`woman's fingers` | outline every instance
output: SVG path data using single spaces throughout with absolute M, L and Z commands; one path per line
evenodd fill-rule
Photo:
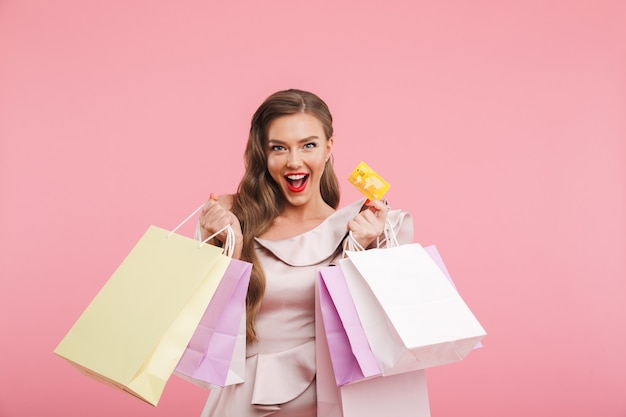
M 387 205 L 386 201 L 376 200 L 367 200 L 366 204 L 372 213 L 379 215 L 385 213 L 389 210 L 389 206 Z
M 361 246 L 366 247 L 370 245 L 375 239 L 383 233 L 388 210 L 388 206 L 382 201 L 374 200 L 376 201 L 368 201 L 366 204 L 368 208 L 360 212 L 348 225 L 348 229 L 352 232 L 353 236 Z
M 230 224 L 232 224 L 232 220 L 231 213 L 218 203 L 216 200 L 210 199 L 205 205 L 200 216 L 200 224 L 205 233 L 202 233 L 207 236 L 216 233 Z

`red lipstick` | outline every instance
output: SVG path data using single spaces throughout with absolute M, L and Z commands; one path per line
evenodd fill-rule
M 294 193 L 298 193 L 304 191 L 308 183 L 309 175 L 305 173 L 291 173 L 284 176 L 287 184 L 287 188 Z

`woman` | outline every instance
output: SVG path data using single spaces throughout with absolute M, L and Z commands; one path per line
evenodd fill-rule
M 207 417 L 285 416 L 294 417 L 316 417 L 314 292 L 315 269 L 331 264 L 342 255 L 342 243 L 348 232 L 365 249 L 383 232 L 388 208 L 382 201 L 356 202 L 338 211 L 339 187 L 332 166 L 333 129 L 332 117 L 326 104 L 314 94 L 299 90 L 288 90 L 275 93 L 266 99 L 253 116 L 245 156 L 246 171 L 240 183 L 237 194 L 212 197 L 203 209 L 199 222 L 203 237 L 209 236 L 230 224 L 235 234 L 235 257 L 253 263 L 253 268 L 247 298 L 247 346 L 245 383 L 212 391 L 202 414 Z M 216 243 L 225 239 L 222 234 Z

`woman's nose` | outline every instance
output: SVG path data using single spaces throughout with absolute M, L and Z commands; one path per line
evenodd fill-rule
M 289 154 L 287 164 L 288 167 L 293 169 L 299 167 L 301 164 L 301 159 L 299 153 L 296 151 L 290 151 Z

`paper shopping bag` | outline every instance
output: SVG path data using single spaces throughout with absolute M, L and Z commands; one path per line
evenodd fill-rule
M 232 259 L 214 295 L 175 370 L 175 374 L 197 385 L 208 388 L 212 385 L 225 386 L 244 382 L 246 330 L 245 314 L 247 290 L 251 271 L 252 264 L 236 259 Z
M 455 285 L 436 246 L 434 245 L 430 245 L 423 248 L 433 260 L 435 263 L 444 274 L 452 286 L 456 289 Z M 483 347 L 482 342 L 477 342 L 479 343 L 473 348 L 476 349 Z
M 423 369 L 399 374 L 374 378 L 340 387 L 343 413 L 343 417 L 378 417 L 382 416 L 405 417 L 430 417 L 430 411 L 425 372 Z
M 316 281 L 316 308 L 315 312 L 316 334 L 316 361 L 317 417 L 378 417 L 388 415 L 396 417 L 430 417 L 430 409 L 424 370 L 420 370 L 389 376 L 377 376 L 337 387 L 326 333 L 324 329 L 324 322 L 321 306 L 322 299 L 319 289 L 321 280 Z
M 461 360 L 475 347 L 486 334 L 483 328 L 445 275 L 420 244 L 409 244 L 390 248 L 347 252 L 348 258 L 340 260 L 340 264 L 352 295 L 371 347 L 384 375 L 388 375 L 441 365 Z
M 318 269 L 320 307 L 324 330 L 327 340 L 337 387 L 345 384 L 381 374 L 376 358 L 372 352 L 344 277 L 340 267 L 332 266 Z
M 84 373 L 112 386 L 120 389 L 156 406 L 167 381 L 181 357 L 230 262 L 230 258 L 223 255 L 221 249 L 211 245 L 199 246 L 199 242 L 151 225 L 53 352 L 71 363 Z

